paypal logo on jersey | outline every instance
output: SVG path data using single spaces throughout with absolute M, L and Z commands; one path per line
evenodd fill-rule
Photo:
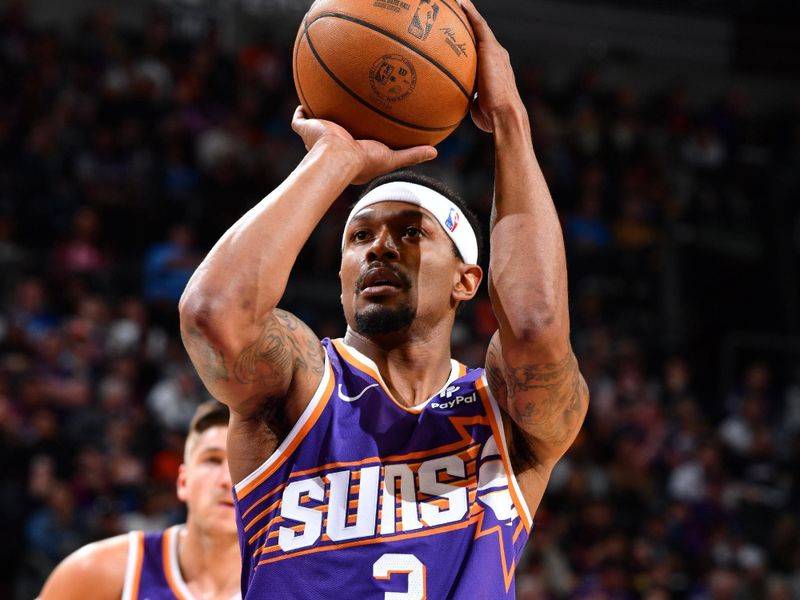
M 457 395 L 461 388 L 457 386 L 450 386 L 439 395 L 439 400 L 431 402 L 430 407 L 434 409 L 451 409 L 461 405 L 466 405 L 475 403 L 478 399 L 476 391 L 468 395 Z
M 458 392 L 461 388 L 457 386 L 452 385 L 448 387 L 441 393 L 438 395 L 442 398 L 446 398 L 448 399 L 452 397 L 454 393 Z

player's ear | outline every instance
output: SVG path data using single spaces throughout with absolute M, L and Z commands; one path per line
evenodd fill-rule
M 465 302 L 471 300 L 477 292 L 483 277 L 483 269 L 478 265 L 470 265 L 461 263 L 457 272 L 457 278 L 453 290 L 453 299 L 459 302 Z
M 188 497 L 188 489 L 186 468 L 185 464 L 181 464 L 179 468 L 179 472 L 178 477 L 176 481 L 176 494 L 179 500 L 185 503 Z

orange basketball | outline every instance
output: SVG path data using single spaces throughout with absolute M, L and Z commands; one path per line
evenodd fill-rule
M 293 65 L 295 83 L 299 98 L 309 116 L 333 121 L 344 127 L 357 139 L 375 139 L 395 148 L 438 143 L 450 134 L 466 115 L 474 92 L 477 58 L 474 34 L 467 18 L 456 0 L 316 0 L 301 23 L 294 50 Z

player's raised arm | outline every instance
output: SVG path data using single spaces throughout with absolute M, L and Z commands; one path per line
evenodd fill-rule
M 488 25 L 469 0 L 462 0 L 463 5 L 473 24 L 479 46 L 478 102 L 473 107 L 473 119 L 478 127 L 493 134 L 496 150 L 495 197 L 491 224 L 489 288 L 495 313 L 501 325 L 487 353 L 487 375 L 498 400 L 519 428 L 513 443 L 517 460 L 547 478 L 553 465 L 571 445 L 584 419 L 588 404 L 588 393 L 570 345 L 566 261 L 561 227 L 549 191 L 533 151 L 529 118 L 517 89 L 508 53 L 498 42 Z
M 325 212 L 349 184 L 363 182 L 388 171 L 434 158 L 435 150 L 429 146 L 396 151 L 374 141 L 354 140 L 345 130 L 330 122 L 305 118 L 300 108 L 293 119 L 293 128 L 302 138 L 309 152 L 299 165 L 281 185 L 237 221 L 214 246 L 188 283 L 179 305 L 182 337 L 187 350 L 201 377 L 212 395 L 230 406 L 237 420 L 263 413 L 267 399 L 280 399 L 287 403 L 282 421 L 291 423 L 298 417 L 322 375 L 323 351 L 313 333 L 293 315 L 275 308 L 283 294 L 292 267 L 302 247 Z

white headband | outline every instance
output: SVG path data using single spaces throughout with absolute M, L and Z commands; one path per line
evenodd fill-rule
M 476 235 L 464 214 L 455 204 L 444 196 L 429 188 L 416 184 L 398 181 L 385 184 L 373 189 L 355 204 L 345 224 L 345 230 L 357 213 L 370 206 L 381 202 L 394 201 L 407 203 L 421 207 L 430 212 L 453 242 L 464 262 L 468 264 L 478 264 L 478 247 Z M 346 240 L 343 235 L 342 248 Z

